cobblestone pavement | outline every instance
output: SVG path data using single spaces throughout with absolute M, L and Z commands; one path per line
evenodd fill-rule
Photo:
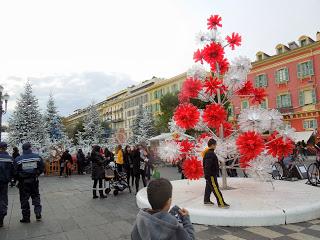
M 41 177 L 40 181 L 43 209 L 43 222 L 36 222 L 33 214 L 30 224 L 20 224 L 19 220 L 21 216 L 19 198 L 18 192 L 16 188 L 9 189 L 9 206 L 8 215 L 5 219 L 4 228 L 0 229 L 0 240 L 38 240 L 42 239 L 51 240 L 83 240 L 130 239 L 130 233 L 138 210 L 135 200 L 135 195 L 131 194 L 127 191 L 121 193 L 117 196 L 109 195 L 107 199 L 102 200 L 98 199 L 92 200 L 91 181 L 90 176 L 73 176 L 69 179 L 53 177 Z M 320 219 L 301 223 L 278 226 L 266 227 L 218 227 L 199 225 L 194 225 L 197 239 L 215 239 L 236 240 L 247 239 L 256 240 L 275 239 L 279 240 L 292 239 L 307 240 L 320 239 Z M 175 168 L 166 167 L 161 170 L 161 176 L 166 177 L 172 180 L 180 178 Z M 319 192 L 319 187 L 314 189 Z

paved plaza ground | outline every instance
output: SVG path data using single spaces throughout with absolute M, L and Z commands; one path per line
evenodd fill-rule
M 21 224 L 19 221 L 21 217 L 19 198 L 18 192 L 16 188 L 10 188 L 9 193 L 9 204 L 8 215 L 5 219 L 4 228 L 0 230 L 0 240 L 38 240 L 42 239 L 51 240 L 103 240 L 130 239 L 130 235 L 138 210 L 135 199 L 134 193 L 131 194 L 127 191 L 121 193 L 117 196 L 109 195 L 107 199 L 92 199 L 91 180 L 89 175 L 82 176 L 73 176 L 69 179 L 54 177 L 41 177 L 40 182 L 41 193 L 43 208 L 43 222 L 36 222 L 33 214 L 30 224 Z M 197 239 L 219 239 L 236 240 L 247 239 L 256 240 L 275 239 L 279 240 L 292 239 L 307 240 L 320 239 L 320 219 L 301 223 L 278 226 L 266 227 L 219 227 L 198 225 L 194 225 Z M 172 180 L 180 177 L 175 168 L 169 167 L 165 167 L 160 170 L 162 176 Z M 315 187 L 315 191 L 320 191 L 320 189 Z

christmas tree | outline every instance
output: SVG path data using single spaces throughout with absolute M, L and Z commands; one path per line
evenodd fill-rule
M 39 150 L 47 144 L 48 140 L 48 136 L 45 130 L 45 124 L 42 116 L 40 112 L 37 98 L 33 95 L 31 83 L 28 81 L 25 86 L 24 91 L 20 96 L 20 97 L 17 101 L 15 109 L 12 115 L 9 120 L 9 141 L 11 145 L 18 146 L 26 142 L 30 142 L 34 148 Z
M 79 148 L 82 148 L 87 151 L 91 151 L 91 146 L 97 144 L 101 144 L 105 142 L 104 139 L 104 132 L 101 124 L 101 120 L 99 114 L 95 105 L 91 104 L 89 107 L 89 111 L 85 117 L 83 125 L 84 129 L 84 131 L 82 132 L 78 132 L 77 135 Z
M 47 103 L 47 107 L 45 115 L 46 130 L 49 135 L 50 140 L 52 143 L 56 142 L 60 142 L 66 137 L 64 132 L 64 128 L 62 123 L 61 118 L 58 113 L 54 98 L 53 97 L 50 93 L 49 98 L 49 99 Z
M 183 165 L 184 175 L 189 179 L 198 179 L 203 176 L 202 167 L 202 157 L 206 150 L 208 141 L 211 137 L 217 141 L 215 152 L 221 164 L 223 188 L 227 188 L 226 171 L 226 161 L 231 162 L 229 168 L 246 170 L 249 175 L 263 181 L 271 180 L 272 165 L 276 160 L 293 152 L 293 134 L 294 130 L 285 125 L 279 112 L 273 109 L 263 109 L 258 106 L 243 110 L 234 124 L 228 122 L 225 106 L 230 103 L 233 99 L 239 101 L 240 98 L 246 98 L 251 100 L 252 104 L 260 104 L 266 96 L 264 88 L 255 88 L 251 82 L 246 79 L 251 67 L 251 60 L 240 56 L 230 63 L 225 56 L 225 51 L 229 46 L 232 50 L 241 45 L 241 36 L 236 32 L 223 39 L 217 28 L 222 27 L 221 16 L 213 15 L 208 18 L 208 32 L 201 32 L 197 37 L 200 47 L 194 54 L 193 58 L 197 64 L 192 67 L 187 73 L 187 78 L 182 87 L 179 97 L 180 105 L 175 109 L 173 120 L 170 124 L 171 131 L 176 136 L 190 129 L 198 133 L 198 141 L 167 141 L 162 143 L 159 152 L 160 157 L 167 161 L 175 161 L 182 158 L 186 159 Z M 207 103 L 205 107 L 199 108 L 191 103 L 191 99 L 197 99 Z M 262 134 L 266 132 L 270 133 L 267 137 Z
M 129 143 L 134 144 L 148 144 L 150 138 L 154 136 L 155 134 L 154 120 L 151 111 L 147 108 L 143 108 L 142 104 L 141 106 L 140 104 L 132 129 L 132 135 L 129 140 Z

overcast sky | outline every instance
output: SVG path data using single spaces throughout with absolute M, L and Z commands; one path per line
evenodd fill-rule
M 320 0 L 166 0 L 122 0 L 113 1 L 103 0 L 11 0 L 9 1 L 0 1 L 0 83 L 8 90 L 11 97 L 9 104 L 10 111 L 15 107 L 15 100 L 22 90 L 28 77 L 32 83 L 43 109 L 50 91 L 54 94 L 60 113 L 66 115 L 81 107 L 87 106 L 92 100 L 100 101 L 110 94 L 134 83 L 149 79 L 153 76 L 162 77 L 172 77 L 185 71 L 193 64 L 192 55 L 196 48 L 195 35 L 201 30 L 206 30 L 207 17 L 216 13 L 222 16 L 223 36 L 238 31 L 242 36 L 243 44 L 228 56 L 244 55 L 254 60 L 255 54 L 259 49 L 273 56 L 275 46 L 279 43 L 287 44 L 305 34 L 315 39 L 316 32 L 320 30 Z

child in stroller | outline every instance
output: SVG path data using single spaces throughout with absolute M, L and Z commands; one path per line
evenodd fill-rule
M 118 195 L 118 193 L 123 191 L 128 188 L 130 193 L 131 193 L 131 190 L 130 185 L 127 181 L 127 178 L 126 173 L 122 172 L 118 172 L 117 170 L 114 162 L 110 162 L 107 166 L 106 164 L 105 174 L 105 193 L 108 194 L 110 193 L 113 188 L 113 192 L 114 196 Z M 106 187 L 107 183 L 108 185 L 108 187 Z

